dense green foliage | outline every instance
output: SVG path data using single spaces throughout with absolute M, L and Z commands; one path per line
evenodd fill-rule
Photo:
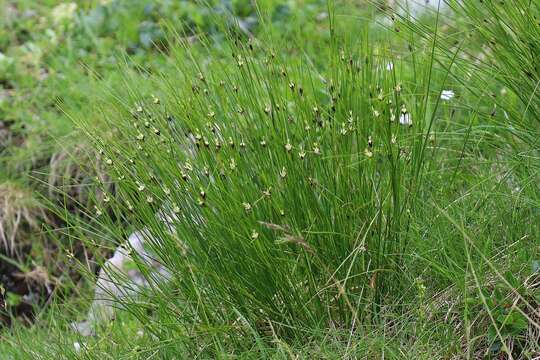
M 413 19 L 408 12 L 356 7 L 346 2 L 300 5 L 261 1 L 258 8 L 239 3 L 179 6 L 163 1 L 154 6 L 122 7 L 122 2 L 100 5 L 79 18 L 83 30 L 100 11 L 113 11 L 97 26 L 99 39 L 114 33 L 132 56 L 114 75 L 104 76 L 111 67 L 93 66 L 101 76 L 73 94 L 67 91 L 62 105 L 96 157 L 95 169 L 105 175 L 94 180 L 83 201 L 75 201 L 81 212 L 54 211 L 68 226 L 62 239 L 68 261 L 83 274 L 95 267 L 72 256 L 81 245 L 91 253 L 119 244 L 135 229 L 146 228 L 152 236 L 149 247 L 173 276 L 130 299 L 118 299 L 118 319 L 99 328 L 96 337 L 82 338 L 69 329 L 68 322 L 81 317 L 88 302 L 83 295 L 67 302 L 55 299 L 30 329 L 17 323 L 4 335 L 0 350 L 11 358 L 279 358 L 533 358 L 540 354 L 539 191 L 539 74 L 535 59 L 540 57 L 539 4 L 525 0 L 452 3 L 441 13 L 431 10 Z M 69 38 L 82 44 L 93 38 L 72 29 Z M 134 265 L 150 278 L 153 270 L 135 256 Z M 67 280 L 59 288 L 68 293 L 81 285 Z M 169 223 L 158 220 L 155 213 L 170 215 Z

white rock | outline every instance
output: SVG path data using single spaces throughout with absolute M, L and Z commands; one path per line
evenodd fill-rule
M 83 347 L 87 344 L 86 343 L 82 343 L 82 345 L 78 342 L 74 342 L 73 344 L 75 351 L 75 352 L 79 353 L 82 347 Z
M 397 10 L 400 10 L 401 13 L 407 11 L 416 16 L 431 11 L 437 11 L 438 8 L 442 11 L 447 9 L 448 7 L 444 0 L 390 0 L 389 2 L 392 7 Z
M 139 291 L 150 286 L 149 281 L 137 268 L 133 268 L 134 261 L 130 254 L 136 254 L 141 263 L 151 271 L 151 281 L 160 282 L 167 281 L 171 275 L 156 259 L 155 255 L 150 253 L 145 247 L 145 243 L 156 242 L 148 230 L 145 228 L 130 234 L 127 246 L 122 245 L 118 247 L 111 258 L 106 261 L 98 276 L 94 294 L 94 298 L 85 321 L 72 324 L 72 328 L 83 336 L 95 335 L 95 329 L 98 324 L 114 319 L 115 305 L 118 300 L 136 297 Z M 166 219 L 159 217 L 162 222 L 171 221 L 170 217 Z

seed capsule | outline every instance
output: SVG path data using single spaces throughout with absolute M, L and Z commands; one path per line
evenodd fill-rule
M 364 151 L 364 154 L 369 158 L 371 158 L 373 156 L 373 152 L 368 148 L 367 147 Z
M 100 216 L 102 215 L 102 211 L 96 206 L 94 206 L 95 211 L 96 215 L 96 216 Z
M 288 144 L 285 144 L 285 148 L 287 152 L 290 152 L 292 149 L 292 145 L 290 143 L 286 143 Z

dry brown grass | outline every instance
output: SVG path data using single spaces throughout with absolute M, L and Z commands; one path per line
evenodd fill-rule
M 13 182 L 6 181 L 0 184 L 0 246 L 4 252 L 12 256 L 17 255 L 18 250 L 25 241 L 24 237 L 30 231 L 38 229 L 39 224 L 46 216 L 44 209 L 40 202 L 34 198 L 31 192 Z

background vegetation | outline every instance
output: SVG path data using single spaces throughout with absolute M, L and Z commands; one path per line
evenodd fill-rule
M 385 2 L 215 2 L 123 1 L 63 3 L 3 2 L 0 29 L 1 262 L 0 272 L 7 305 L 2 314 L 7 326 L 1 330 L 0 353 L 9 358 L 266 358 L 534 358 L 540 355 L 539 272 L 539 80 L 540 6 L 534 2 L 519 0 L 512 2 L 451 2 L 419 12 L 413 3 L 391 6 Z M 171 280 L 154 285 L 132 299 L 118 299 L 117 319 L 100 327 L 94 337 L 83 338 L 69 329 L 70 321 L 82 319 L 91 299 L 91 287 L 101 263 L 132 231 L 145 227 L 154 237 L 148 246 L 171 274 Z M 170 225 L 155 219 L 159 208 L 177 216 Z M 136 256 L 134 266 L 151 277 L 147 264 Z

